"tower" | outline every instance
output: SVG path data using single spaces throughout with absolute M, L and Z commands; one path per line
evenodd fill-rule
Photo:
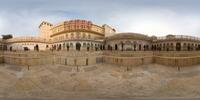
M 51 23 L 44 21 L 39 25 L 40 32 L 39 36 L 42 38 L 49 40 L 52 33 L 51 29 L 53 25 Z
M 102 27 L 104 28 L 105 37 L 111 36 L 115 34 L 116 30 L 108 25 L 104 24 Z

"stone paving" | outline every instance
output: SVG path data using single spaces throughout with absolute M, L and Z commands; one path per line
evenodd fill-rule
M 31 66 L 29 66 L 29 71 L 27 66 L 19 66 L 3 64 L 0 67 L 0 99 L 9 100 L 66 100 L 66 98 L 73 100 L 79 100 L 81 99 L 86 100 L 90 99 L 95 100 L 130 100 L 134 99 L 141 100 L 171 100 L 199 100 L 200 94 L 200 66 L 187 67 L 183 67 L 179 72 L 177 68 L 158 65 L 156 64 L 146 65 L 135 67 L 127 71 L 127 68 L 123 66 L 115 66 L 107 64 L 102 64 L 90 66 L 80 66 L 76 67 L 59 65 Z

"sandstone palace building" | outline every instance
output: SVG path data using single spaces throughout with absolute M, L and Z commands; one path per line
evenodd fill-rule
M 123 66 L 134 66 L 146 64 L 155 63 L 172 66 L 188 66 L 198 64 L 200 63 L 200 38 L 196 37 L 180 35 L 173 35 L 171 34 L 163 37 L 149 36 L 139 33 L 117 33 L 115 29 L 108 25 L 96 25 L 90 21 L 84 20 L 69 20 L 54 25 L 48 22 L 43 21 L 39 26 L 40 33 L 38 37 L 15 37 L 11 39 L 4 40 L 0 40 L 1 56 L 1 62 L 4 63 L 22 65 L 34 65 L 53 64 L 57 64 L 71 66 L 86 66 L 98 64 L 102 63 L 106 63 Z

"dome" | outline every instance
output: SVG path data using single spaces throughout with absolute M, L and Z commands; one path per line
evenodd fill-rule
M 146 35 L 145 35 L 138 33 L 118 33 L 118 34 L 111 36 L 105 39 L 108 40 L 113 40 L 126 39 L 131 39 L 144 40 L 151 40 L 151 38 Z

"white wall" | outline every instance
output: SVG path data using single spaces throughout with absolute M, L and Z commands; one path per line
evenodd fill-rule
M 26 42 L 22 42 L 20 43 L 12 43 L 8 45 L 7 46 L 7 47 L 9 51 L 11 46 L 12 48 L 12 50 L 16 50 L 19 51 L 24 50 L 24 47 L 28 47 L 31 51 L 33 51 L 35 46 L 38 45 L 39 46 L 39 50 L 42 51 L 46 50 L 47 49 L 49 48 L 46 48 L 46 45 L 49 45 L 45 43 L 40 43 Z M 49 46 L 50 48 L 50 45 Z

